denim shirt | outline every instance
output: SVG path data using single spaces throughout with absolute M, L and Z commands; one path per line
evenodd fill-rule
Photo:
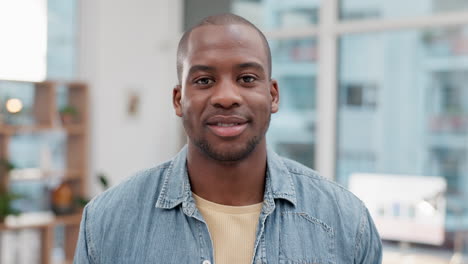
M 184 263 L 205 264 L 214 263 L 214 252 L 208 228 L 193 199 L 186 167 L 187 146 L 173 160 L 139 173 L 93 199 L 86 207 L 83 214 L 74 262 L 79 264 L 92 263 L 116 264 L 121 263 Z M 296 162 L 280 157 L 268 149 L 266 181 L 263 205 L 258 222 L 252 263 L 270 263 L 347 264 L 355 263 L 376 264 L 381 263 L 382 253 L 381 241 L 369 213 L 361 201 L 348 191 L 335 183 L 319 176 L 312 170 Z

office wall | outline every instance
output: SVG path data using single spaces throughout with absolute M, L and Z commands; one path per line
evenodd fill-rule
M 120 182 L 138 170 L 153 166 L 169 158 L 177 152 L 181 144 L 181 132 L 179 121 L 172 109 L 172 88 L 176 84 L 175 59 L 176 46 L 182 26 L 181 14 L 182 10 L 181 1 L 167 0 L 99 0 L 82 0 L 80 4 L 80 32 L 79 77 L 89 82 L 90 86 L 91 135 L 90 142 L 90 195 L 100 191 L 94 176 L 99 172 L 105 172 L 113 185 Z M 128 95 L 133 92 L 139 93 L 141 101 L 139 115 L 133 118 L 127 114 Z

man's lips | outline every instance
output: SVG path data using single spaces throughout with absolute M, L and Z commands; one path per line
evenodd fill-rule
M 248 119 L 240 116 L 231 116 L 217 115 L 209 118 L 206 123 L 210 130 L 215 134 L 220 137 L 234 137 L 239 135 L 247 128 Z

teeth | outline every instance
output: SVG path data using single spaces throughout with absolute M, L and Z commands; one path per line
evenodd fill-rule
M 226 127 L 230 127 L 235 126 L 240 124 L 238 123 L 217 123 L 217 126 Z

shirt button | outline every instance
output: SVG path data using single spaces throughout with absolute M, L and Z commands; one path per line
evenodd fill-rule
M 208 260 L 205 260 L 201 263 L 204 264 L 210 264 L 212 263 Z

